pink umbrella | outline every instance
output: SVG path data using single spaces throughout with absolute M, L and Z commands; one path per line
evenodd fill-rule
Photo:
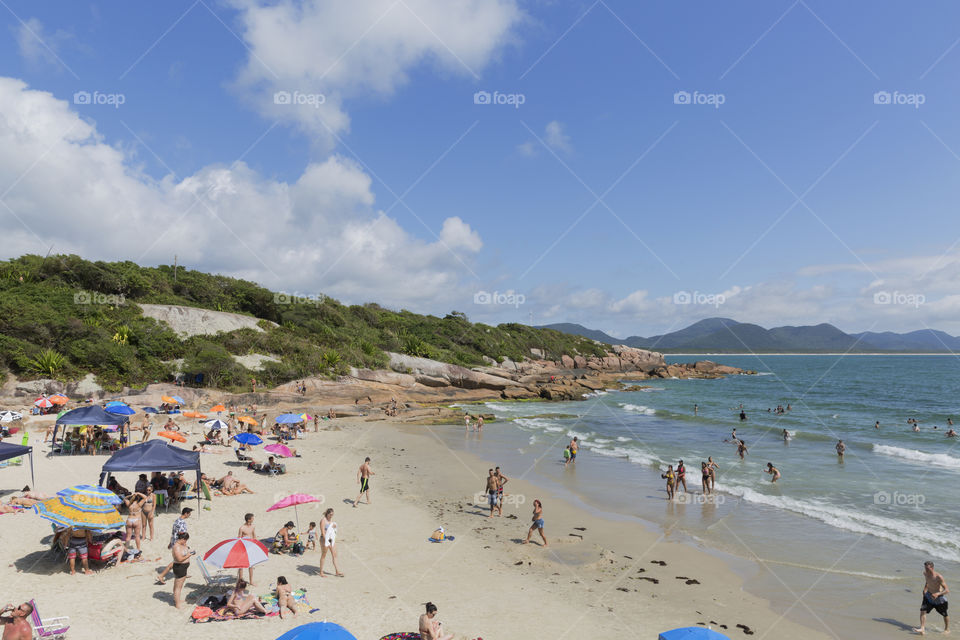
M 300 528 L 297 509 L 297 505 L 311 503 L 322 503 L 323 500 L 307 494 L 293 494 L 276 503 L 267 509 L 268 512 L 273 511 L 292 506 L 295 508 L 295 513 L 297 520 L 297 528 Z
M 248 568 L 267 561 L 269 552 L 265 545 L 255 539 L 241 538 L 231 538 L 218 543 L 203 556 L 204 561 L 219 568 Z
M 265 451 L 278 455 L 282 457 L 294 457 L 293 452 L 287 446 L 282 444 L 276 443 L 264 447 Z

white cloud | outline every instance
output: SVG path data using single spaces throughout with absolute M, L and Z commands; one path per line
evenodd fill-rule
M 57 53 L 61 45 L 72 37 L 69 33 L 59 30 L 51 34 L 46 32 L 44 26 L 38 18 L 29 18 L 21 23 L 16 32 L 16 40 L 20 55 L 30 64 L 34 65 L 45 64 L 54 65 L 59 64 Z
M 242 163 L 230 167 L 210 165 L 183 179 L 168 176 L 156 181 L 139 170 L 128 153 L 105 142 L 93 124 L 80 118 L 67 103 L 45 92 L 29 90 L 21 80 L 0 77 L 0 192 L 11 187 L 0 207 L 5 233 L 4 252 L 7 258 L 28 252 L 45 253 L 51 244 L 56 253 L 75 253 L 91 259 L 127 259 L 146 264 L 171 263 L 174 255 L 190 267 L 249 278 L 274 288 L 305 293 L 326 293 L 351 302 L 373 301 L 422 310 L 445 304 L 468 270 L 464 265 L 483 246 L 479 234 L 458 217 L 445 219 L 437 240 L 427 242 L 407 232 L 396 221 L 375 208 L 370 177 L 355 163 L 338 155 L 308 166 L 294 183 L 266 179 Z
M 545 140 L 546 144 L 556 151 L 567 153 L 572 152 L 572 147 L 570 138 L 566 133 L 563 124 L 555 120 L 548 123 L 545 130 Z
M 536 150 L 537 144 L 533 141 L 528 141 L 516 146 L 517 151 L 522 155 L 528 157 L 532 157 L 536 155 Z
M 262 0 L 232 0 L 241 13 L 242 33 L 251 50 L 237 84 L 263 115 L 298 126 L 319 141 L 332 145 L 331 134 L 339 134 L 349 129 L 349 118 L 344 105 L 348 100 L 370 96 L 389 96 L 408 81 L 410 71 L 420 64 L 431 63 L 445 73 L 476 79 L 484 67 L 512 37 L 513 30 L 523 17 L 515 0 L 369 0 L 345 3 L 338 0 L 317 0 L 266 2 Z M 323 103 L 275 104 L 274 94 L 281 91 L 323 95 Z

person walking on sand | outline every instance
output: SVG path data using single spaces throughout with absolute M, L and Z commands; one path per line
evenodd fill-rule
M 926 614 L 935 609 L 944 618 L 944 635 L 950 634 L 947 597 L 945 596 L 950 592 L 942 575 L 934 570 L 934 561 L 925 561 L 923 570 L 924 582 L 920 612 L 920 627 L 912 629 L 914 633 L 925 635 Z
M 710 474 L 710 489 L 712 493 L 715 489 L 716 472 L 719 471 L 719 465 L 713 460 L 711 455 L 710 457 L 709 455 L 707 463 L 708 470 Z
M 528 544 L 532 535 L 535 530 L 538 531 L 543 541 L 543 546 L 547 548 L 548 544 L 544 531 L 544 523 L 542 503 L 538 499 L 534 499 L 533 506 L 532 523 L 530 527 L 526 538 L 522 544 Z
M 772 476 L 771 483 L 775 483 L 779 479 L 781 478 L 781 474 L 777 468 L 773 466 L 772 462 L 768 462 L 765 472 Z
M 676 472 L 676 487 L 678 490 L 682 484 L 684 494 L 688 492 L 685 479 L 686 470 L 682 459 L 679 460 Z
M 455 634 L 449 634 L 443 635 L 441 622 L 435 619 L 437 612 L 437 607 L 431 602 L 425 603 L 426 613 L 420 616 L 418 624 L 420 638 L 423 640 L 452 640 Z
M 492 518 L 497 505 L 498 489 L 498 481 L 493 468 L 489 469 L 484 490 L 486 494 L 490 511 L 488 518 Z
M 320 523 L 321 558 L 319 564 L 319 573 L 320 577 L 325 577 L 323 570 L 324 561 L 329 552 L 334 566 L 336 577 L 344 577 L 338 566 L 336 548 L 337 524 L 333 521 L 334 511 L 332 508 L 328 508 L 324 513 L 323 517 Z
M 835 447 L 839 460 L 843 462 L 846 446 L 842 440 L 838 440 L 838 441 Z
M 675 492 L 675 476 L 672 465 L 668 465 L 667 471 L 660 476 L 666 481 L 667 500 L 673 500 Z
M 353 507 L 356 508 L 361 497 L 366 493 L 366 500 L 368 505 L 371 504 L 370 495 L 370 476 L 375 475 L 370 466 L 371 461 L 370 457 L 366 457 L 364 463 L 359 467 L 357 477 L 358 482 L 360 485 L 360 493 L 354 502 Z
M 494 474 L 497 480 L 497 506 L 498 516 L 502 516 L 502 512 L 504 493 L 504 486 L 509 480 L 501 471 L 499 465 L 495 470 Z
M 244 517 L 244 524 L 239 527 L 237 538 L 257 539 L 254 524 L 254 513 L 246 513 Z M 252 567 L 248 567 L 248 584 L 254 587 Z M 242 569 L 238 569 L 238 582 L 242 577 Z

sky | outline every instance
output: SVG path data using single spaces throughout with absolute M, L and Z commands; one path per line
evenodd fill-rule
M 575 322 L 619 336 L 661 334 L 716 315 L 768 326 L 832 323 L 845 331 L 939 329 L 960 335 L 960 120 L 960 4 L 750 0 L 742 3 L 518 0 L 192 0 L 150 3 L 2 0 L 0 9 L 0 201 L 1 257 L 70 252 L 91 259 L 173 264 L 249 279 L 294 298 L 322 296 L 440 315 L 456 309 L 481 322 Z

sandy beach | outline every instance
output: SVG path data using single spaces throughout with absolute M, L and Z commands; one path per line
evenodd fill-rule
M 294 588 L 305 588 L 315 613 L 302 612 L 294 620 L 274 618 L 193 624 L 189 616 L 193 603 L 205 591 L 199 569 L 193 564 L 184 590 L 190 606 L 178 611 L 172 604 L 172 579 L 164 587 L 155 583 L 156 573 L 170 558 L 166 546 L 175 513 L 158 513 L 156 540 L 144 542 L 144 560 L 73 577 L 48 553 L 51 524 L 31 512 L 0 516 L 4 541 L 1 573 L 8 601 L 36 598 L 43 617 L 70 616 L 72 638 L 116 637 L 128 632 L 151 638 L 182 632 L 205 638 L 228 638 L 240 634 L 267 639 L 303 622 L 327 620 L 341 624 L 361 639 L 377 639 L 389 633 L 414 630 L 425 601 L 436 602 L 445 629 L 460 638 L 491 638 L 656 637 L 658 631 L 701 623 L 736 637 L 820 638 L 825 636 L 785 619 L 762 600 L 743 591 L 741 580 L 723 561 L 691 545 L 667 541 L 636 523 L 607 521 L 541 491 L 521 478 L 525 470 L 503 469 L 508 478 L 503 517 L 486 518 L 488 511 L 478 500 L 486 473 L 494 463 L 448 449 L 434 434 L 463 426 L 414 426 L 354 418 L 329 421 L 294 444 L 304 457 L 287 459 L 287 475 L 265 477 L 240 467 L 228 447 L 223 455 L 203 454 L 203 472 L 216 478 L 232 470 L 256 494 L 215 498 L 189 520 L 190 546 L 201 555 L 216 543 L 236 534 L 246 512 L 254 513 L 258 538 L 271 537 L 294 513 L 289 510 L 265 513 L 267 506 L 296 491 L 322 497 L 323 504 L 299 508 L 301 530 L 332 506 L 339 527 L 338 548 L 343 578 L 317 576 L 320 552 L 308 551 L 302 557 L 273 555 L 255 570 L 255 594 L 266 593 L 279 575 L 285 575 Z M 77 483 L 95 483 L 106 456 L 49 456 L 34 435 L 37 489 L 49 493 Z M 527 532 L 534 497 L 543 501 L 549 548 L 520 544 Z M 366 455 L 373 459 L 372 505 L 351 506 L 357 492 L 356 471 Z M 0 470 L 0 489 L 9 494 L 28 481 L 27 466 Z M 426 540 L 439 525 L 456 538 L 438 545 Z M 132 488 L 136 477 L 129 473 L 119 477 L 122 485 Z

